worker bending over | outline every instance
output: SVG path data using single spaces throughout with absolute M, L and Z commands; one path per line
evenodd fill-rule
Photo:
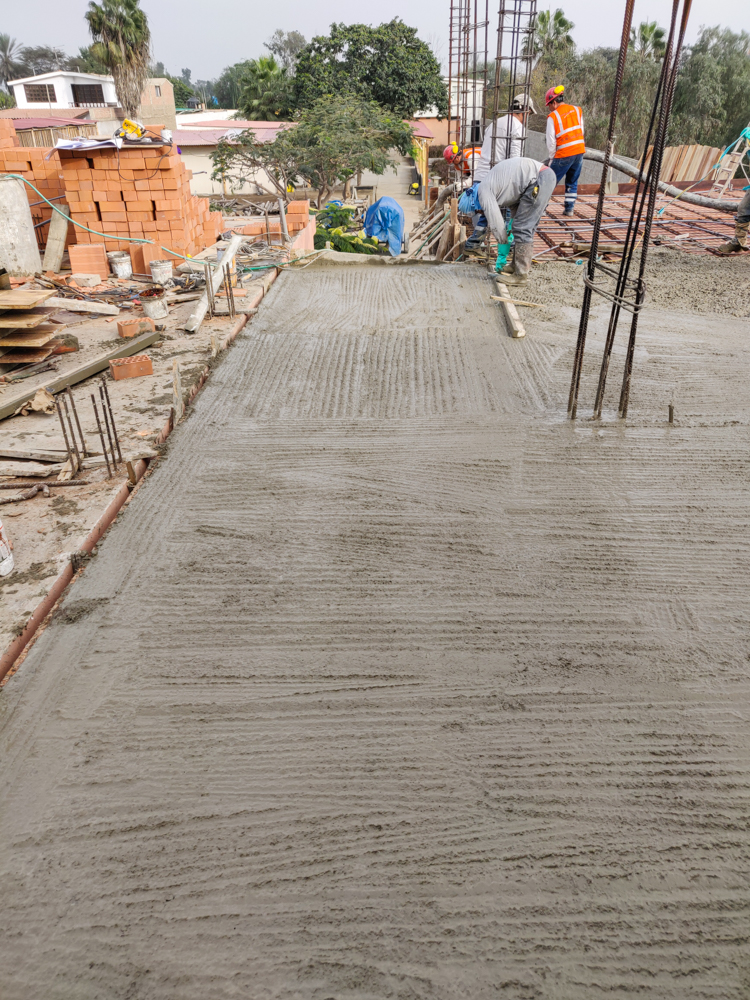
M 505 210 L 509 209 L 513 220 L 514 246 L 514 262 L 502 270 L 502 281 L 510 285 L 522 285 L 527 283 L 532 261 L 534 234 L 556 185 L 556 176 L 553 170 L 538 161 L 525 157 L 517 157 L 499 162 L 479 185 L 477 192 L 478 201 L 487 218 L 489 226 L 498 243 L 506 244 Z
M 572 216 L 577 196 L 577 188 L 585 150 L 583 119 L 580 107 L 565 103 L 564 88 L 562 84 L 547 91 L 545 101 L 549 111 L 546 130 L 546 139 L 551 167 L 555 173 L 558 182 L 565 178 L 564 216 Z
M 734 237 L 717 248 L 719 252 L 725 254 L 738 253 L 747 248 L 748 236 L 748 231 L 750 227 L 750 189 L 748 189 L 739 204 L 737 214 L 735 218 L 735 233 Z
M 471 146 L 464 149 L 459 149 L 458 144 L 454 142 L 445 147 L 443 155 L 448 164 L 454 167 L 462 176 L 462 178 L 473 178 L 475 172 L 480 160 L 481 151 L 481 147 L 477 146 Z

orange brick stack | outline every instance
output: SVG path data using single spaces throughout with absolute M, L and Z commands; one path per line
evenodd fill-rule
M 43 196 L 51 201 L 65 194 L 59 155 L 55 151 L 49 159 L 45 158 L 52 152 L 51 148 L 20 147 L 12 119 L 0 119 L 0 173 L 11 173 L 20 175 L 29 180 Z M 52 214 L 52 208 L 44 204 L 35 206 L 33 213 L 36 222 L 49 219 Z M 29 203 L 36 203 L 41 200 L 33 189 L 25 185 Z M 66 243 L 75 242 L 74 227 L 70 225 Z
M 290 201 L 286 207 L 286 215 L 287 227 L 290 237 L 294 238 L 309 224 L 310 218 L 309 212 L 310 204 L 309 200 Z M 240 226 L 236 225 L 231 226 L 233 231 L 244 235 L 265 237 L 267 232 L 267 223 L 265 217 L 257 217 Z M 268 232 L 272 237 L 281 235 L 281 219 L 277 216 L 268 218 Z
M 208 200 L 192 196 L 189 183 L 191 175 L 173 146 L 153 146 L 117 149 L 108 148 L 61 152 L 62 172 L 73 219 L 92 229 L 111 235 L 110 239 L 77 228 L 76 235 L 78 243 L 104 243 L 106 251 L 130 250 L 136 273 L 148 273 L 148 260 L 171 257 L 161 246 L 179 256 L 192 255 L 215 242 L 221 231 L 221 213 L 210 213 Z M 128 237 L 155 241 L 156 246 L 130 244 Z

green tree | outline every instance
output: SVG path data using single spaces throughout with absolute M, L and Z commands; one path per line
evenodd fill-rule
M 297 31 L 285 32 L 278 28 L 269 41 L 264 43 L 264 47 L 268 49 L 290 76 L 294 74 L 299 53 L 307 43 L 304 35 Z
M 246 73 L 242 79 L 242 89 L 240 97 L 238 117 L 250 120 L 275 121 L 288 119 L 290 115 L 290 79 L 285 68 L 278 64 L 272 54 L 271 56 L 262 56 L 250 62 Z
M 239 107 L 243 84 L 242 80 L 247 74 L 253 60 L 244 60 L 225 68 L 218 79 L 210 82 L 219 107 L 226 109 L 235 109 Z
M 22 56 L 23 48 L 16 40 L 11 38 L 8 34 L 0 33 L 0 84 L 7 88 L 8 81 L 18 78 L 22 78 L 25 72 L 25 67 Z
M 397 18 L 380 26 L 332 24 L 329 36 L 316 36 L 299 54 L 293 88 L 293 103 L 296 108 L 310 107 L 320 96 L 350 91 L 369 101 L 374 101 L 401 117 L 410 117 L 421 110 L 436 106 L 440 117 L 448 114 L 448 97 L 437 60 L 427 44 L 419 39 L 415 30 Z
M 102 0 L 101 5 L 91 0 L 86 17 L 94 43 L 92 47 L 93 54 L 106 66 L 114 78 L 118 99 L 127 116 L 132 118 L 137 116 L 141 101 L 141 96 L 148 74 L 150 62 L 150 33 L 147 16 L 139 5 L 138 0 Z
M 643 58 L 650 58 L 658 61 L 664 57 L 666 50 L 666 31 L 657 25 L 656 21 L 651 22 L 642 22 L 636 27 L 631 28 L 630 47 Z
M 37 75 L 64 68 L 68 65 L 69 59 L 67 55 L 62 49 L 49 46 L 43 46 L 23 47 L 22 52 L 22 58 L 28 75 Z
M 318 190 L 318 208 L 322 205 L 338 184 L 343 184 L 361 169 L 381 174 L 394 163 L 388 152 L 395 147 L 405 154 L 412 152 L 414 130 L 401 117 L 373 102 L 351 93 L 335 95 L 325 95 L 299 113 L 294 123 L 282 127 L 273 143 L 258 143 L 253 130 L 247 130 L 231 141 L 222 141 L 213 157 L 215 177 L 230 178 L 235 186 L 240 186 L 264 171 L 280 195 L 285 195 L 299 177 Z
M 104 75 L 108 75 L 109 71 L 107 67 L 94 54 L 92 50 L 93 46 L 88 46 L 79 48 L 79 54 L 68 59 L 67 69 L 80 72 Z
M 716 26 L 702 30 L 696 43 L 690 47 L 683 60 L 676 84 L 670 140 L 675 143 L 696 143 L 724 147 L 735 140 L 750 119 L 750 35 L 745 31 L 738 33 Z
M 576 46 L 570 33 L 576 25 L 567 18 L 561 8 L 557 8 L 553 13 L 550 9 L 538 12 L 531 55 L 541 58 L 549 57 L 553 54 L 572 50 Z
M 185 83 L 181 77 L 172 77 L 166 73 L 166 78 L 172 83 L 173 87 L 175 104 L 177 108 L 186 108 L 188 100 L 195 96 L 193 89 Z

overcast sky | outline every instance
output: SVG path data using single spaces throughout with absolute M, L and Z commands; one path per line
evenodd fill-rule
M 417 28 L 422 38 L 441 47 L 445 59 L 449 0 L 321 0 L 310 2 L 295 0 L 147 0 L 141 1 L 150 18 L 155 60 L 162 60 L 170 73 L 178 75 L 183 67 L 191 68 L 194 79 L 214 79 L 226 65 L 264 53 L 263 43 L 277 28 L 300 31 L 307 37 L 325 32 L 333 21 L 380 23 L 399 15 L 406 23 Z M 61 47 L 72 54 L 89 41 L 84 15 L 88 5 L 86 0 L 0 0 L 0 29 L 26 45 L 48 44 Z M 567 16 L 575 22 L 574 37 L 579 48 L 619 44 L 625 0 L 558 0 Z M 746 0 L 693 0 L 690 38 L 694 38 L 700 25 L 721 24 L 737 31 L 750 29 L 750 3 Z M 635 21 L 656 19 L 665 25 L 671 10 L 671 0 L 636 0 Z M 497 0 L 490 0 L 490 8 L 498 8 Z M 539 10 L 550 6 L 541 0 Z

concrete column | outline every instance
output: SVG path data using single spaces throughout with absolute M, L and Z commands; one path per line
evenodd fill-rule
M 41 261 L 25 186 L 22 181 L 10 177 L 0 176 L 0 232 L 3 236 L 0 240 L 0 266 L 5 268 L 11 275 L 30 275 L 41 270 Z

